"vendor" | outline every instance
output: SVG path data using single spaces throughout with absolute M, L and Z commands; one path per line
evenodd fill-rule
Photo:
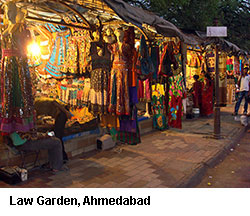
M 62 139 L 64 135 L 64 132 L 66 121 L 71 118 L 72 115 L 71 114 L 65 107 L 57 102 L 57 101 L 49 99 L 50 98 L 36 98 L 34 105 L 36 112 L 37 116 L 41 115 L 45 115 L 53 117 L 55 120 L 54 128 L 55 136 L 61 140 L 62 148 L 62 153 L 64 162 L 68 161 L 68 157 L 65 151 L 64 144 Z
M 13 144 L 18 150 L 27 151 L 48 150 L 49 164 L 51 169 L 55 174 L 59 171 L 64 171 L 69 169 L 64 165 L 63 164 L 63 158 L 61 153 L 62 151 L 62 147 L 61 143 L 59 139 L 55 137 L 50 137 L 46 134 L 42 133 L 38 133 L 34 130 L 32 130 L 26 133 L 12 132 L 9 136 L 11 139 Z

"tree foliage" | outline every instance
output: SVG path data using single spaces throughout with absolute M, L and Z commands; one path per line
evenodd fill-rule
M 250 50 L 250 5 L 249 0 L 124 0 L 133 5 L 135 5 L 149 10 L 171 22 L 180 28 L 193 30 L 206 31 L 206 26 L 214 25 L 214 20 L 217 18 L 219 22 L 219 25 L 228 26 L 228 40 L 235 43 L 243 49 Z

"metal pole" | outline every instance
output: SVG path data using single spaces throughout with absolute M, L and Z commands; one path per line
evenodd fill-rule
M 215 81 L 215 97 L 216 97 L 214 113 L 214 138 L 216 139 L 220 139 L 220 110 L 219 101 L 220 103 L 219 96 L 219 58 L 218 49 L 218 45 L 215 46 L 216 54 L 216 59 L 215 76 L 216 74 Z

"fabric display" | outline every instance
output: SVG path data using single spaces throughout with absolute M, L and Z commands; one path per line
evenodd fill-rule
M 154 45 L 150 47 L 150 56 L 154 69 L 152 78 L 155 80 L 158 78 L 157 74 L 160 62 L 160 50 L 158 45 Z
M 21 26 L 20 30 L 23 29 L 15 34 L 14 33 L 10 39 L 10 35 L 3 38 L 2 43 L 3 48 L 2 52 L 1 79 L 1 94 L 0 125 L 0 129 L 2 132 L 9 133 L 16 132 L 14 131 L 26 132 L 33 128 L 34 128 L 34 110 L 32 92 L 32 86 L 27 57 L 22 53 L 24 49 L 22 49 L 27 43 L 28 36 L 27 38 L 28 33 L 25 26 Z M 19 49 L 13 49 L 13 47 L 19 47 Z
M 169 43 L 168 41 L 164 48 L 163 52 L 161 56 L 159 68 L 158 73 L 158 75 L 168 76 L 171 75 L 172 71 L 172 69 L 171 65 L 173 65 L 173 69 L 176 70 L 178 67 L 178 63 L 174 55 L 174 49 L 175 45 L 173 41 L 170 41 Z
M 128 59 L 132 59 L 132 55 L 130 47 L 131 46 L 127 43 L 123 42 L 123 43 L 120 50 L 119 45 L 117 42 L 109 47 L 110 50 L 113 55 L 113 63 L 110 76 L 109 99 L 109 104 L 108 109 L 110 113 L 113 113 L 117 115 L 130 115 L 129 98 L 128 73 L 128 72 L 130 68 L 129 64 L 130 60 Z
M 234 70 L 233 63 L 233 59 L 230 57 L 228 57 L 226 61 L 226 68 L 227 74 L 227 78 L 231 78 L 233 75 Z
M 182 117 L 183 113 L 182 108 L 182 99 L 184 91 L 183 77 L 181 75 L 177 75 L 169 78 L 170 87 L 169 88 L 169 94 L 168 121 L 169 126 L 181 129 L 182 127 Z
M 90 86 L 89 97 L 89 102 L 88 106 L 89 108 L 89 112 L 93 113 L 94 115 L 101 114 L 106 114 L 108 111 L 108 102 L 109 74 L 111 62 L 111 54 L 109 50 L 108 49 L 107 44 L 103 42 L 101 45 L 97 42 L 91 42 L 90 54 L 91 58 L 91 64 L 90 62 L 91 68 Z M 100 53 L 101 50 L 101 55 Z
M 69 45 L 67 52 L 66 60 L 65 61 L 63 71 L 64 73 L 75 74 L 85 74 L 85 72 L 87 77 L 88 75 L 88 71 L 86 71 L 86 69 L 88 64 L 88 60 L 87 59 L 89 55 L 90 47 L 90 42 L 89 44 L 90 39 L 89 35 L 87 31 L 76 31 L 69 37 L 68 41 Z
M 233 63 L 234 73 L 235 75 L 239 75 L 240 73 L 240 63 L 238 57 L 234 57 L 233 59 Z
M 84 124 L 91 121 L 96 118 L 92 115 L 92 114 L 88 112 L 88 108 L 86 107 L 81 107 L 83 108 L 70 109 L 70 111 L 73 116 L 70 120 L 67 121 L 66 126 L 66 127 L 70 127 L 72 125 L 76 122 L 78 122 L 80 124 Z
M 84 79 L 75 79 L 72 81 L 68 82 L 65 80 L 61 82 L 58 82 L 58 97 L 63 103 L 68 104 L 72 107 L 76 108 L 78 107 L 82 107 L 84 104 L 84 94 L 83 89 L 84 83 Z
M 117 136 L 117 140 L 133 145 L 137 144 L 141 142 L 140 138 L 140 134 L 137 116 L 137 111 L 136 104 L 138 103 L 137 92 L 136 82 L 137 76 L 137 71 L 135 67 L 137 61 L 138 53 L 137 53 L 135 48 L 134 47 L 135 36 L 134 29 L 133 27 L 129 27 L 125 32 L 124 37 L 124 42 L 128 43 L 129 49 L 127 55 L 133 57 L 128 59 L 129 64 L 128 73 L 128 78 L 129 102 L 129 107 L 130 111 L 129 115 L 120 115 L 119 118 L 119 130 L 116 135 Z
M 226 65 L 227 59 L 227 54 L 224 52 L 222 52 L 219 56 L 219 87 L 220 95 L 219 102 L 220 100 L 220 105 L 225 105 L 227 102 L 227 78 L 226 74 L 227 64 Z
M 133 106 L 131 116 L 121 116 L 120 119 L 120 129 L 117 135 L 117 139 L 121 141 L 122 142 L 127 143 L 133 145 L 135 145 L 141 142 L 140 137 L 140 133 L 138 123 L 137 114 L 137 110 L 136 106 Z
M 214 51 L 207 51 L 206 55 L 205 56 L 207 67 L 207 71 L 211 73 L 214 73 L 215 71 L 215 56 Z
M 151 104 L 153 119 L 153 127 L 156 129 L 162 130 L 167 129 L 167 125 L 165 113 L 166 113 L 165 102 L 165 88 L 164 84 L 157 83 L 152 85 L 152 97 Z
M 45 71 L 55 78 L 60 78 L 63 76 L 62 72 L 64 65 L 65 59 L 67 54 L 67 50 L 69 46 L 69 40 L 68 42 L 69 37 L 71 34 L 69 29 L 65 28 L 58 27 L 51 24 L 46 24 L 46 28 L 51 32 L 54 37 L 54 42 L 50 58 L 45 67 Z

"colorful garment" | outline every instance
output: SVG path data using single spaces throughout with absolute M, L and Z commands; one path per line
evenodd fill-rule
M 166 117 L 165 115 L 166 111 L 165 104 L 165 91 L 164 84 L 157 83 L 152 85 L 152 98 L 151 103 L 153 118 L 153 127 L 156 129 L 162 130 L 167 129 Z
M 28 61 L 25 52 L 27 46 L 29 41 L 29 33 L 25 26 L 21 26 L 20 31 L 17 29 L 12 35 L 12 37 L 9 35 L 3 38 L 2 45 L 3 43 L 2 56 L 1 79 L 1 98 L 0 121 L 0 131 L 7 133 L 11 133 L 17 131 L 22 132 L 26 132 L 34 128 L 34 109 L 32 93 L 32 86 L 30 74 L 28 66 Z
M 161 56 L 159 68 L 158 73 L 158 75 L 163 75 L 167 76 L 168 75 L 172 72 L 171 65 L 173 65 L 173 69 L 176 70 L 178 67 L 178 63 L 174 55 L 174 43 L 172 42 L 168 42 L 166 46 L 164 48 L 163 52 Z
M 215 72 L 215 55 L 213 51 L 211 51 L 207 53 L 205 57 L 206 61 L 207 67 L 208 72 Z
M 193 83 L 193 79 L 194 75 L 199 75 L 200 77 L 201 68 L 201 64 L 198 53 L 194 51 L 188 51 L 187 54 L 187 60 L 186 75 L 187 79 L 188 77 L 189 83 L 189 85 L 190 89 Z
M 68 40 L 69 46 L 67 50 L 67 54 L 64 65 L 65 65 L 63 68 L 63 72 L 66 73 L 68 72 L 72 74 L 77 74 L 75 73 L 81 74 L 85 74 L 86 72 L 86 68 L 88 63 L 87 58 L 89 56 L 90 46 L 90 38 L 88 33 L 83 31 L 78 31 L 73 34 L 75 35 L 70 36 Z M 88 75 L 87 73 L 86 76 Z
M 224 52 L 222 52 L 219 56 L 219 93 L 220 91 L 219 96 L 220 105 L 225 105 L 227 102 L 227 83 L 226 66 L 227 54 Z
M 106 43 L 103 43 L 101 47 L 98 44 L 98 42 L 93 42 L 92 41 L 90 50 L 91 62 L 91 74 L 90 83 L 89 100 L 88 109 L 89 107 L 89 112 L 93 113 L 94 115 L 101 114 L 106 114 L 108 111 L 108 90 L 109 74 L 111 62 L 111 54 L 108 49 Z
M 129 48 L 131 47 L 127 44 L 123 42 L 122 46 L 120 51 L 118 43 L 114 44 L 110 46 L 110 50 L 114 57 L 111 73 L 109 92 L 109 109 L 108 107 L 109 112 L 114 113 L 117 115 L 129 115 L 130 111 L 129 104 L 129 93 L 128 78 L 128 74 L 130 66 L 128 65 L 129 61 L 129 58 L 132 58 L 132 56 L 129 56 L 130 52 Z
M 45 67 L 45 71 L 55 78 L 59 78 L 63 76 L 62 72 L 63 70 L 64 65 L 66 56 L 67 54 L 67 50 L 69 46 L 68 41 L 69 36 L 71 35 L 70 30 L 64 28 L 62 29 L 51 24 L 46 24 L 47 29 L 55 35 L 54 45 L 53 46 L 50 58 Z
M 176 75 L 178 76 L 173 76 L 169 78 L 170 87 L 169 88 L 169 98 L 168 117 L 168 122 L 169 126 L 176 128 L 182 128 L 182 107 L 183 87 L 183 77 L 180 75 Z
M 137 109 L 134 105 L 132 112 L 132 115 L 130 116 L 124 116 L 120 117 L 120 130 L 118 131 L 117 138 L 119 140 L 122 142 L 127 143 L 131 145 L 135 145 L 141 142 L 140 138 L 140 134 L 137 116 Z

